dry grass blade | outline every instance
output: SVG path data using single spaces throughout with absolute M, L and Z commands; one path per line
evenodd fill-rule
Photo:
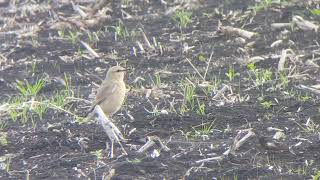
M 209 60 L 207 63 L 206 71 L 205 72 L 203 78 L 205 79 L 210 65 L 212 58 L 213 54 L 213 50 L 210 55 Z
M 138 41 L 136 41 L 136 45 L 137 44 L 139 48 L 141 53 L 144 54 L 145 53 L 145 49 L 144 49 L 142 44 Z
M 205 79 L 198 70 L 187 57 L 186 59 L 188 62 L 196 72 L 205 82 Z
M 86 48 L 91 55 L 97 58 L 100 58 L 100 56 L 86 43 L 82 41 L 80 41 L 82 45 Z
M 151 44 L 149 40 L 144 32 L 142 28 L 139 28 L 139 29 L 141 32 L 143 36 L 145 42 L 148 46 L 150 49 L 154 49 L 154 48 Z

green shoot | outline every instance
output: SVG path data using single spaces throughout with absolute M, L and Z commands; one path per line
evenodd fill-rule
M 183 11 L 176 11 L 173 17 L 172 18 L 175 23 L 176 23 L 179 28 L 186 28 L 191 22 L 192 24 L 192 18 L 191 20 L 192 12 L 190 12 L 182 10 Z
M 158 87 L 162 86 L 161 85 L 161 78 L 160 73 L 155 73 L 154 78 L 155 79 L 151 79 L 153 86 Z
M 230 83 L 232 81 L 233 81 L 235 77 L 239 75 L 240 74 L 236 73 L 233 67 L 234 66 L 229 66 L 228 72 L 225 74 L 228 78 Z
M 27 81 L 25 85 L 23 82 L 19 81 L 17 81 L 16 87 L 19 92 L 25 97 L 35 97 L 38 93 L 44 86 L 45 85 L 45 81 L 41 79 L 39 80 L 37 80 L 35 84 L 31 84 L 28 82 Z
M 198 107 L 197 112 L 198 115 L 202 116 L 206 115 L 205 110 L 205 104 L 204 103 L 200 103 L 199 99 L 197 98 Z
M 0 145 L 3 146 L 7 146 L 8 144 L 8 137 L 6 132 L 0 132 Z

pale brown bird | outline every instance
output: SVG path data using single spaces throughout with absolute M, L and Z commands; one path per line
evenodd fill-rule
M 123 103 L 125 98 L 126 88 L 124 80 L 125 71 L 127 71 L 128 70 L 120 66 L 114 66 L 110 68 L 109 69 L 106 75 L 106 76 L 98 90 L 92 107 L 88 113 L 92 112 L 96 105 L 99 105 L 107 117 L 110 118 L 120 109 Z

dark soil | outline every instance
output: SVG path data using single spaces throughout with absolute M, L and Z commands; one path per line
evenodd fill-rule
M 254 13 L 254 1 L 235 0 L 227 1 L 185 1 L 129 1 L 111 1 L 106 6 L 110 8 L 107 20 L 92 27 L 81 27 L 74 25 L 65 31 L 65 38 L 59 37 L 57 29 L 51 28 L 53 24 L 78 15 L 69 1 L 20 1 L 15 4 L 0 2 L 0 101 L 4 106 L 11 98 L 20 95 L 15 85 L 17 80 L 33 83 L 40 78 L 47 78 L 46 85 L 38 94 L 44 99 L 52 97 L 54 93 L 65 88 L 57 79 L 63 79 L 65 75 L 70 76 L 71 82 L 70 88 L 74 93 L 74 100 L 67 103 L 66 108 L 78 116 L 84 116 L 91 104 L 81 99 L 92 101 L 92 90 L 100 83 L 109 67 L 118 64 L 131 69 L 126 78 L 129 90 L 125 106 L 112 118 L 130 141 L 124 146 L 129 155 L 121 155 L 120 147 L 116 146 L 117 158 L 109 159 L 106 147 L 108 137 L 98 123 L 80 123 L 71 115 L 63 111 L 49 109 L 41 120 L 36 116 L 33 122 L 22 123 L 19 118 L 13 122 L 8 113 L 0 110 L 0 120 L 7 125 L 1 129 L 1 133 L 7 133 L 7 144 L 0 144 L 0 179 L 182 179 L 310 179 L 320 172 L 320 108 L 319 93 L 299 88 L 300 84 L 311 87 L 320 83 L 319 68 L 319 45 L 320 39 L 319 32 L 302 30 L 297 27 L 276 29 L 271 28 L 271 23 L 284 23 L 291 22 L 293 16 L 298 15 L 319 25 L 320 17 L 310 13 L 310 9 L 320 8 L 318 2 L 310 0 L 271 5 Z M 220 161 L 215 160 L 201 163 L 195 161 L 222 155 L 232 144 L 238 132 L 251 127 L 256 134 L 237 150 L 235 155 L 227 157 Z M 182 82 L 190 80 L 196 87 L 196 99 L 205 105 L 205 114 L 196 113 L 199 107 L 197 100 L 193 109 L 188 105 L 189 110 L 184 113 L 179 112 L 184 99 Z M 256 56 L 264 58 L 255 64 L 257 69 L 272 71 L 272 80 L 260 86 L 255 86 L 245 61 Z M 230 87 L 219 99 L 212 99 L 218 93 L 213 88 L 206 94 L 201 86 L 203 81 L 186 59 L 190 59 L 199 72 L 204 74 L 211 51 L 213 53 L 205 80 L 214 85 L 215 78 L 222 81 L 216 87 L 218 91 L 224 84 Z M 237 43 L 238 36 L 222 34 L 218 28 L 219 21 L 225 26 L 230 26 L 258 33 L 256 37 L 247 40 L 242 44 Z M 270 150 L 260 143 L 262 137 L 272 138 L 276 131 L 269 131 L 270 127 L 281 129 L 286 136 L 280 143 L 291 150 Z M 162 151 L 155 146 L 145 153 L 139 154 L 135 151 L 142 146 L 146 137 L 151 135 L 158 136 L 170 148 L 169 152 Z M 280 75 L 276 73 L 281 53 L 285 49 L 291 49 L 295 55 L 286 63 L 288 86 L 281 85 Z M 168 13 L 173 8 L 192 12 L 192 24 L 180 29 L 172 19 L 174 13 Z M 116 26 L 120 18 L 127 30 L 131 35 L 125 38 L 118 36 L 115 40 L 115 30 L 110 26 Z M 101 57 L 94 57 L 81 45 L 80 40 L 88 43 Z M 213 124 L 213 129 L 207 135 L 201 134 L 202 123 Z M 73 45 L 68 38 L 69 31 L 82 33 Z M 150 49 L 142 34 L 142 29 L 152 44 L 154 37 L 159 46 Z M 99 39 L 92 43 L 86 31 L 99 33 Z M 231 82 L 226 75 L 231 67 L 238 74 Z M 92 1 L 75 1 L 75 3 L 91 9 Z M 161 86 L 155 86 L 153 82 L 158 72 L 161 78 Z M 272 43 L 280 39 L 284 40 L 278 47 L 269 47 Z M 153 149 L 158 149 L 161 155 L 155 158 L 151 156 Z M 26 32 L 32 32 L 32 26 L 40 28 L 31 35 Z M 263 102 L 273 102 L 270 107 L 262 106 Z M 146 51 L 142 53 L 137 42 L 141 43 Z M 102 156 L 98 157 L 93 153 L 102 150 Z M 156 105 L 159 112 L 149 113 Z M 122 12 L 129 13 L 132 17 L 127 19 Z M 150 98 L 146 96 L 146 88 L 151 91 Z M 207 62 L 199 60 L 201 56 L 205 57 Z M 135 127 L 135 132 L 128 134 Z

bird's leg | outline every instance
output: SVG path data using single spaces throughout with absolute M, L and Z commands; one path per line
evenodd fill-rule
M 127 141 L 123 136 L 121 132 L 117 127 L 117 126 L 113 124 L 111 116 L 106 116 L 109 121 L 110 119 L 110 123 L 109 124 L 116 135 L 118 136 L 119 140 L 126 142 Z
M 97 116 L 98 120 L 104 129 L 106 133 L 111 141 L 111 147 L 112 157 L 113 155 L 113 144 L 115 140 L 119 145 L 120 145 L 121 149 L 126 156 L 127 154 L 127 153 L 123 147 L 119 139 L 119 138 L 123 140 L 124 140 L 123 136 L 120 131 L 107 117 L 104 113 L 99 105 L 97 105 L 94 110 Z
M 111 140 L 110 154 L 110 158 L 113 158 L 114 156 L 113 157 L 114 153 L 114 140 Z

